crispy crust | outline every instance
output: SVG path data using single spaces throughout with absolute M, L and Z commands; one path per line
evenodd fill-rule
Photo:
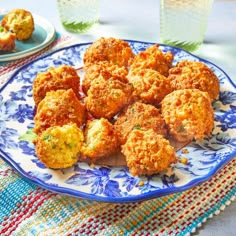
M 173 88 L 173 90 L 186 89 L 198 89 L 204 92 L 208 92 L 211 98 L 211 99 L 215 99 L 218 97 L 220 89 L 219 80 L 217 77 L 209 67 L 203 63 L 202 62 L 186 61 L 181 61 L 174 67 L 169 71 L 169 77 L 171 81 L 171 85 Z
M 87 92 L 90 87 L 92 81 L 101 75 L 106 80 L 110 79 L 111 78 L 115 80 L 118 80 L 124 83 L 128 83 L 128 81 L 127 76 L 128 72 L 126 68 L 122 66 L 122 67 L 119 66 L 107 61 L 101 61 L 94 64 L 84 68 L 84 76 L 82 84 L 82 88 L 84 93 L 87 94 Z
M 151 129 L 147 130 L 133 130 L 129 135 L 126 143 L 122 147 L 122 152 L 125 156 L 130 173 L 134 176 L 139 175 L 137 176 L 146 175 L 151 175 L 156 174 L 168 168 L 171 164 L 176 162 L 176 157 L 174 148 L 170 144 L 168 140 L 161 135 L 157 135 L 155 131 Z
M 107 61 L 111 62 L 116 65 L 121 66 L 128 67 L 130 63 L 130 60 L 134 57 L 134 53 L 133 53 L 131 48 L 128 43 L 120 39 L 112 38 L 113 37 L 107 38 L 102 37 L 89 46 L 84 55 L 84 62 L 85 66 L 88 66 L 97 62 L 102 61 Z
M 134 70 L 134 74 L 129 76 L 128 78 L 130 82 L 133 85 L 134 89 L 133 96 L 136 101 L 140 101 L 144 103 L 152 104 L 153 105 L 158 106 L 162 99 L 168 94 L 172 91 L 171 85 L 170 84 L 170 80 L 166 77 L 162 75 L 158 72 L 152 69 L 143 69 L 139 68 Z
M 169 70 L 172 66 L 172 62 L 174 57 L 172 53 L 168 51 L 169 52 L 164 53 L 161 51 L 158 44 L 152 46 L 147 48 L 146 50 L 139 53 L 138 53 L 134 59 L 130 68 L 129 75 L 135 75 L 135 69 L 139 68 L 142 69 L 152 69 L 157 71 L 161 74 L 165 76 L 168 76 L 169 72 Z
M 132 90 L 132 85 L 123 83 L 118 80 L 112 80 L 114 79 L 105 80 L 100 76 L 92 81 L 90 89 L 88 91 L 88 95 L 85 99 L 85 104 L 86 108 L 95 118 L 99 118 L 104 117 L 102 118 L 110 119 L 122 109 L 125 105 L 129 104 L 131 100 Z
M 79 129 L 75 123 L 69 123 L 71 124 L 66 124 L 62 126 L 56 126 L 50 127 L 42 132 L 36 139 L 34 142 L 36 146 L 35 145 L 35 150 L 38 157 L 47 167 L 56 169 L 61 168 L 65 168 L 70 167 L 76 163 L 82 146 L 83 140 L 84 139 L 82 130 Z
M 38 134 L 49 127 L 57 125 L 60 126 L 71 122 L 76 123 L 78 127 L 82 126 L 86 121 L 87 117 L 87 113 L 85 108 L 83 104 L 79 101 L 72 89 L 67 90 L 62 90 L 52 91 L 48 92 L 43 100 L 38 105 L 36 114 L 34 118 L 35 125 L 34 128 L 34 132 Z
M 9 32 L 4 28 L 0 26 L 0 51 L 10 51 L 14 50 L 15 46 L 15 42 L 16 36 L 14 33 Z
M 76 71 L 73 67 L 65 65 L 62 65 L 56 68 L 50 67 L 47 71 L 39 73 L 37 75 L 33 83 L 33 97 L 36 105 L 38 105 L 40 101 L 44 98 L 47 92 L 62 89 L 66 90 L 71 88 L 77 96 L 79 98 L 80 77 L 78 75 Z
M 1 25 L 9 31 L 13 32 L 16 34 L 16 38 L 19 40 L 25 40 L 31 37 L 32 34 L 34 30 L 34 20 L 32 15 L 29 11 L 22 9 L 14 9 L 7 13 L 2 20 Z
M 119 113 L 117 120 L 116 120 L 114 125 L 117 132 L 118 133 L 119 141 L 121 144 L 125 144 L 127 140 L 127 138 L 130 132 L 135 129 L 142 130 L 152 129 L 158 134 L 165 136 L 167 135 L 167 130 L 166 125 L 163 118 L 158 109 L 151 105 L 145 104 L 138 102 L 136 102 L 124 108 L 121 113 Z
M 85 140 L 81 152 L 85 157 L 89 157 L 92 161 L 93 162 L 98 159 L 109 155 L 119 150 L 119 144 L 117 135 L 116 131 L 113 125 L 106 119 L 102 118 L 100 119 L 96 119 L 88 122 L 86 126 L 84 134 Z
M 182 90 L 178 90 L 174 91 L 166 96 L 163 100 L 161 104 L 161 111 L 164 119 L 169 129 L 170 134 L 178 141 L 182 142 L 189 141 L 193 139 L 202 140 L 206 136 L 210 135 L 214 126 L 214 114 L 213 109 L 211 105 L 211 100 L 208 94 L 197 89 L 186 89 Z

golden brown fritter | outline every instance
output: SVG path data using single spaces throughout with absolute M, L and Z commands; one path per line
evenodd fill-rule
M 73 165 L 78 161 L 78 158 L 82 145 L 84 139 L 82 130 L 74 123 L 69 123 L 71 124 L 66 124 L 62 126 L 56 126 L 50 127 L 45 130 L 38 136 L 34 142 L 36 154 L 43 164 L 50 168 L 54 169 L 71 167 Z
M 157 135 L 153 128 L 148 130 L 133 130 L 129 135 L 126 143 L 122 147 L 122 152 L 125 156 L 130 173 L 134 176 L 139 175 L 137 176 L 146 175 L 151 175 L 156 174 L 162 171 L 167 169 L 172 163 L 176 163 L 176 159 L 177 160 L 174 148 L 170 145 L 169 141 L 161 135 Z
M 85 52 L 83 60 L 86 67 L 97 62 L 102 61 L 107 61 L 111 62 L 116 65 L 121 66 L 128 67 L 130 63 L 130 61 L 134 56 L 134 54 L 129 44 L 126 42 L 120 39 L 112 38 L 114 37 L 106 38 L 102 37 L 89 46 Z
M 130 67 L 129 75 L 135 75 L 135 69 L 139 68 L 142 69 L 152 69 L 157 71 L 161 74 L 165 76 L 168 76 L 169 72 L 168 73 L 169 70 L 172 66 L 172 62 L 174 57 L 172 53 L 169 51 L 165 53 L 161 51 L 158 44 L 149 47 L 144 51 L 138 53 L 134 59 L 131 66 Z
M 167 129 L 163 118 L 160 113 L 158 109 L 153 106 L 148 104 L 144 104 L 139 102 L 136 102 L 126 107 L 120 112 L 114 125 L 117 132 L 119 136 L 119 141 L 122 145 L 123 144 L 127 141 L 127 138 L 130 132 L 135 129 L 139 130 L 143 130 L 152 129 L 158 134 L 165 136 L 167 135 Z
M 107 156 L 119 150 L 119 144 L 117 135 L 116 131 L 113 125 L 106 119 L 102 118 L 100 119 L 95 119 L 87 122 L 84 134 L 85 140 L 83 146 L 81 150 L 82 155 L 91 159 L 92 161 L 93 162 L 100 158 Z
M 44 130 L 51 126 L 55 126 L 56 125 L 61 126 L 68 123 L 76 123 L 78 127 L 82 126 L 86 121 L 87 117 L 87 113 L 85 108 L 83 104 L 79 101 L 72 89 L 67 90 L 62 90 L 52 91 L 48 92 L 43 100 L 38 105 L 36 114 L 34 118 L 35 125 L 34 128 L 34 132 L 38 134 Z
M 13 9 L 5 15 L 1 22 L 1 25 L 6 29 L 16 34 L 16 38 L 19 40 L 25 40 L 31 37 L 32 34 L 34 30 L 34 20 L 32 14 L 28 11 L 24 9 Z
M 176 67 L 173 67 L 169 72 L 169 77 L 171 80 L 171 84 L 174 90 L 183 89 L 198 89 L 205 92 L 208 92 L 211 98 L 211 99 L 215 99 L 218 97 L 220 89 L 219 80 L 215 74 L 213 72 L 208 66 L 201 62 L 187 61 L 185 60 L 178 63 L 177 63 Z
M 4 28 L 0 26 L 0 51 L 11 51 L 15 49 L 15 43 L 16 35 L 14 33 L 10 32 L 9 32 Z
M 129 81 L 133 86 L 134 90 L 133 92 L 133 96 L 136 101 L 140 101 L 144 103 L 151 104 L 157 106 L 165 96 L 171 92 L 172 90 L 169 79 L 158 72 L 154 70 L 150 69 L 140 69 L 140 68 L 135 70 L 135 75 L 129 77 Z
M 124 83 L 128 83 L 128 81 L 127 76 L 128 72 L 126 68 L 122 66 L 122 67 L 119 66 L 107 61 L 101 61 L 94 64 L 84 68 L 84 77 L 82 83 L 82 88 L 84 93 L 87 94 L 87 92 L 90 87 L 91 81 L 92 81 L 100 75 L 106 80 L 111 78 L 115 80 L 118 80 Z
M 62 65 L 55 68 L 53 67 L 49 68 L 48 70 L 44 72 L 38 73 L 33 83 L 33 97 L 36 105 L 38 105 L 40 101 L 44 98 L 47 92 L 62 89 L 66 90 L 71 88 L 79 99 L 80 95 L 79 96 L 80 83 L 80 78 L 77 73 L 75 69 L 73 67 L 66 65 Z
M 161 111 L 164 119 L 169 129 L 170 134 L 176 140 L 181 142 L 190 141 L 193 139 L 202 140 L 206 136 L 210 135 L 212 130 L 214 126 L 214 114 L 213 109 L 211 105 L 211 100 L 208 94 L 197 89 L 185 89 L 183 90 L 178 90 L 174 91 L 166 96 L 162 101 L 161 105 Z
M 92 81 L 90 88 L 88 91 L 88 95 L 85 99 L 85 105 L 87 110 L 91 113 L 93 117 L 98 118 L 104 117 L 102 118 L 110 119 L 122 109 L 126 105 L 130 103 L 133 88 L 130 84 L 122 83 L 121 81 L 112 79 L 106 80 L 99 76 L 98 78 Z

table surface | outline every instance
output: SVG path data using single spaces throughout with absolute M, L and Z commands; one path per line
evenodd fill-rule
M 59 33 L 72 35 L 78 39 L 78 43 L 87 42 L 91 42 L 101 37 L 113 37 L 125 39 L 131 39 L 152 42 L 159 42 L 159 1 L 149 0 L 142 1 L 140 0 L 101 0 L 100 23 L 86 33 L 80 34 L 74 34 L 66 32 L 60 23 L 58 12 L 56 5 L 56 0 L 42 0 L 38 1 L 24 0 L 25 1 L 17 0 L 6 1 L 1 1 L 1 9 L 24 8 L 49 20 L 54 26 Z M 223 69 L 231 78 L 236 85 L 236 30 L 236 1 L 221 1 L 219 0 L 214 2 L 212 12 L 209 18 L 208 27 L 205 38 L 204 45 L 193 53 L 214 63 Z M 207 221 L 194 235 L 205 236 L 220 236 L 224 235 L 231 236 L 236 235 L 235 218 L 236 220 L 236 203 L 234 202 L 217 216 Z

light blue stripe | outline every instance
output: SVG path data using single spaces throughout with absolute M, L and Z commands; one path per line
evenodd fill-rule
M 5 188 L 0 192 L 0 222 L 2 222 L 5 216 L 10 216 L 13 209 L 17 210 L 18 208 L 17 204 L 23 202 L 22 197 L 28 195 L 30 190 L 35 190 L 36 188 L 36 186 L 30 183 L 22 178 L 21 178 L 11 183 Z

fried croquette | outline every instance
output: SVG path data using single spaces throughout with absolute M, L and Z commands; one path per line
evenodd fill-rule
M 169 79 L 158 72 L 154 70 L 150 69 L 140 69 L 140 68 L 135 70 L 135 75 L 129 77 L 129 81 L 133 86 L 134 90 L 133 93 L 133 97 L 136 101 L 140 101 L 144 103 L 151 104 L 157 106 L 165 96 L 171 92 L 172 90 Z
M 142 69 L 152 69 L 157 71 L 161 74 L 165 76 L 168 76 L 169 72 L 169 70 L 172 66 L 172 62 L 174 57 L 172 53 L 169 51 L 165 53 L 161 51 L 158 44 L 149 47 L 144 51 L 139 52 L 135 57 L 130 67 L 129 75 L 135 75 L 135 69 L 139 68 Z
M 128 72 L 126 68 L 122 66 L 122 67 L 119 66 L 107 61 L 101 61 L 94 64 L 84 68 L 84 75 L 82 83 L 82 88 L 84 93 L 87 94 L 87 92 L 90 87 L 91 81 L 92 81 L 100 75 L 102 75 L 104 79 L 109 79 L 111 78 L 115 80 L 118 80 L 124 83 L 128 83 L 128 81 L 127 76 Z
M 169 141 L 162 136 L 157 134 L 153 129 L 145 130 L 138 130 L 136 129 L 131 131 L 131 132 L 128 136 L 127 142 L 122 146 L 122 152 L 125 156 L 130 173 L 134 176 L 149 175 L 157 174 L 162 171 L 167 169 L 172 163 L 176 163 L 176 159 L 177 160 L 174 148 L 170 145 Z
M 140 102 L 136 102 L 126 107 L 119 113 L 119 114 L 116 121 L 115 120 L 114 126 L 118 134 L 120 144 L 125 144 L 125 143 L 130 132 L 135 129 L 142 130 L 152 129 L 158 134 L 165 136 L 167 135 L 167 129 L 164 120 L 162 116 L 157 108 L 153 106 L 148 104 L 144 104 Z
M 102 37 L 90 45 L 85 52 L 83 60 L 84 61 L 84 65 L 87 66 L 95 63 L 101 61 L 107 61 L 111 62 L 116 65 L 121 66 L 128 67 L 133 57 L 134 59 L 134 54 L 129 44 L 121 39 L 117 39 L 112 37 L 106 38 Z
M 174 90 L 183 89 L 198 89 L 204 92 L 208 92 L 212 100 L 216 99 L 218 97 L 220 89 L 219 80 L 215 74 L 213 72 L 208 66 L 201 62 L 191 61 L 187 61 L 185 60 L 180 62 L 174 67 L 169 70 L 169 77 L 171 80 L 171 84 Z
M 91 159 L 92 161 L 93 162 L 98 159 L 109 155 L 117 151 L 118 151 L 119 147 L 118 137 L 116 131 L 114 127 L 107 119 L 102 118 L 100 119 L 95 119 L 87 123 L 86 126 L 84 134 L 84 138 L 85 138 L 83 146 L 81 150 L 82 155 Z
M 38 105 L 40 101 L 44 98 L 47 92 L 62 89 L 66 90 L 71 88 L 79 99 L 80 95 L 79 96 L 80 83 L 80 78 L 75 69 L 71 66 L 66 65 L 62 65 L 55 68 L 53 67 L 49 68 L 48 70 L 44 72 L 38 73 L 33 83 L 33 98 L 36 105 Z
M 169 133 L 176 140 L 181 142 L 190 141 L 194 139 L 198 140 L 202 140 L 206 136 L 210 135 L 214 126 L 214 114 L 210 97 L 207 92 L 203 92 L 197 89 L 185 89 L 183 90 L 176 90 L 169 94 L 162 100 L 161 105 L 161 112 L 166 123 L 169 129 Z
M 34 132 L 37 134 L 41 133 L 44 130 L 51 126 L 59 125 L 60 126 L 71 122 L 76 123 L 78 127 L 82 126 L 86 121 L 87 117 L 87 113 L 84 105 L 80 102 L 75 94 L 72 89 L 67 90 L 62 90 L 52 91 L 48 92 L 43 100 L 39 104 L 37 108 L 36 114 L 34 118 L 35 125 L 34 128 Z
M 13 33 L 8 31 L 4 28 L 0 26 L 0 51 L 11 51 L 15 49 L 15 43 L 16 35 Z
M 19 40 L 25 40 L 30 38 L 33 33 L 34 29 L 34 20 L 32 14 L 28 11 L 24 9 L 13 9 L 5 15 L 1 22 L 1 25 L 7 30 L 12 32 L 16 34 L 16 38 Z
M 44 165 L 45 164 L 48 168 L 52 168 L 54 169 L 71 167 L 73 165 L 78 161 L 78 158 L 82 145 L 84 139 L 82 130 L 74 123 L 70 123 L 62 126 L 56 126 L 50 127 L 45 130 L 38 136 L 34 142 L 35 146 L 35 150 L 38 157 Z
M 85 99 L 85 103 L 86 109 L 90 112 L 93 117 L 98 118 L 102 117 L 107 119 L 111 119 L 115 115 L 126 105 L 130 103 L 132 96 L 133 87 L 129 84 L 123 83 L 121 81 L 112 79 L 106 80 L 99 76 L 98 78 L 92 81 L 91 85 L 86 98 Z

